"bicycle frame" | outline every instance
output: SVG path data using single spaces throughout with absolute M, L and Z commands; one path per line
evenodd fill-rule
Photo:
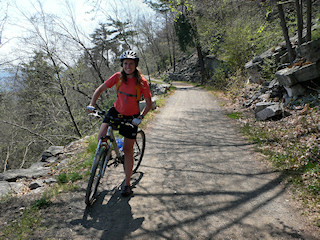
M 103 139 L 110 139 L 111 144 L 109 145 L 107 145 L 107 152 L 106 157 L 105 157 L 101 174 L 101 178 L 104 176 L 105 170 L 107 166 L 107 162 L 105 159 L 110 159 L 111 151 L 112 151 L 112 147 L 116 154 L 116 156 L 114 164 L 120 163 L 121 156 L 120 151 L 114 137 L 113 128 L 110 123 L 110 125 L 108 127 L 106 136 L 102 138 L 99 140 L 97 150 L 96 148 L 96 153 L 98 153 L 98 150 L 99 152 L 102 145 Z M 91 169 L 90 173 L 92 173 L 92 169 L 95 163 L 97 154 L 95 154 L 95 156 Z
M 119 148 L 113 131 L 118 129 L 119 124 L 125 124 L 134 127 L 132 123 L 132 119 L 115 118 L 111 118 L 109 122 L 108 126 L 106 130 L 106 135 L 99 139 L 98 144 L 93 162 L 90 171 L 90 176 L 88 181 L 88 185 L 86 191 L 85 201 L 88 206 L 92 205 L 97 196 L 98 187 L 101 179 L 107 171 L 107 167 L 114 166 L 115 168 L 120 164 L 124 164 L 124 153 Z M 145 145 L 145 133 L 140 129 L 138 129 L 137 134 L 137 138 L 135 142 L 133 159 L 134 163 L 133 173 L 135 173 L 140 165 L 144 153 Z M 105 115 L 105 111 L 97 111 L 91 115 L 101 118 L 101 116 Z

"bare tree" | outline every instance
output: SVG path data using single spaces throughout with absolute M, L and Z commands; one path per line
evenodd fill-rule
M 302 36 L 303 30 L 303 19 L 302 10 L 303 6 L 300 1 L 301 0 L 295 0 L 296 9 L 297 21 L 298 40 L 298 45 L 301 45 L 303 41 L 302 38 L 304 37 Z
M 4 30 L 4 28 L 8 18 L 8 9 L 9 3 L 7 3 L 0 1 L 1 6 L 0 15 L 0 49 L 3 44 L 2 38 Z
M 283 3 L 278 3 L 277 5 L 279 14 L 280 22 L 281 28 L 282 26 L 283 35 L 285 39 L 288 53 L 289 57 L 290 63 L 293 63 L 295 56 L 292 46 L 289 36 L 288 31 L 288 29 L 286 25 L 285 15 L 283 9 Z
M 27 20 L 28 20 L 32 27 L 31 31 L 32 35 L 30 40 L 33 40 L 34 48 L 40 48 L 49 58 L 54 68 L 56 76 L 56 81 L 60 89 L 60 93 L 63 99 L 68 113 L 76 134 L 80 137 L 82 136 L 79 128 L 76 122 L 68 99 L 66 94 L 64 85 L 63 85 L 61 68 L 59 65 L 57 55 L 57 50 L 59 42 L 59 39 L 54 30 L 54 19 L 49 15 L 45 14 L 41 1 L 37 1 L 39 9 L 37 16 L 29 16 L 23 12 L 23 14 Z
M 311 41 L 312 23 L 312 0 L 307 0 L 307 32 L 306 41 Z

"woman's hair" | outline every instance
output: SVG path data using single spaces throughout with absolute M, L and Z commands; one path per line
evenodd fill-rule
M 135 83 L 138 85 L 140 85 L 141 81 L 141 80 L 143 76 L 142 72 L 137 68 L 136 68 L 133 74 L 134 74 L 134 78 L 135 77 L 137 82 Z M 123 69 L 121 71 L 121 77 L 120 75 L 121 80 L 125 83 L 127 83 L 127 75 Z

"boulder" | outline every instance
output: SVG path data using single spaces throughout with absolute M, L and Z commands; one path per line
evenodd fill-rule
M 54 178 L 47 178 L 49 179 L 46 179 L 45 178 L 44 183 L 51 185 L 49 184 L 57 183 L 57 180 Z
M 64 153 L 64 146 L 50 146 L 48 149 L 43 152 L 41 161 L 47 161 L 45 160 L 51 157 L 56 156 L 57 156 Z
M 154 84 L 154 83 L 150 85 L 150 88 L 153 95 L 161 95 L 167 93 L 167 92 L 169 89 L 171 85 L 172 84 Z
M 261 80 L 262 76 L 260 72 L 261 72 L 260 62 L 254 62 L 254 60 L 252 60 L 245 64 L 245 66 L 246 72 L 250 75 L 249 80 L 250 82 L 255 83 L 261 83 Z
M 305 93 L 306 95 L 307 89 L 300 84 L 296 84 L 296 85 L 289 87 L 285 87 L 284 85 L 284 87 L 286 90 L 289 98 L 294 98 L 299 96 L 303 96 Z
M 15 182 L 16 180 L 21 178 L 32 179 L 48 176 L 51 171 L 49 167 L 44 167 L 42 168 L 34 169 L 36 168 L 21 169 L 17 169 L 9 170 L 3 173 L 0 173 L 0 180 L 2 181 Z
M 223 63 L 222 61 L 217 59 L 216 56 L 212 55 L 208 55 L 204 57 L 204 62 L 206 69 L 210 74 L 210 75 L 214 75 L 214 74 L 216 71 L 218 69 L 222 67 L 223 67 Z
M 320 58 L 320 37 L 319 39 L 312 41 L 307 42 L 303 44 L 299 47 L 296 50 L 298 56 L 312 62 L 317 62 Z
M 34 190 L 38 188 L 43 186 L 43 181 L 39 180 L 37 180 L 35 181 L 30 183 L 28 187 L 29 187 L 30 190 Z
M 258 102 L 255 106 L 255 113 L 257 113 L 263 110 L 268 107 L 277 104 L 273 102 Z
M 277 63 L 286 61 L 285 55 L 286 51 L 284 46 L 279 45 L 275 48 L 268 49 L 268 50 L 257 56 L 256 56 L 251 60 L 245 64 L 245 67 L 246 71 L 249 75 L 249 81 L 253 83 L 257 83 L 260 84 L 263 82 L 261 73 L 262 69 L 262 67 L 265 63 L 265 59 L 270 59 L 277 64 Z
M 3 196 L 9 193 L 10 191 L 10 186 L 9 182 L 4 181 L 0 181 L 0 196 Z
M 139 106 L 140 112 L 144 109 L 146 105 L 146 101 L 144 100 L 139 102 Z M 156 97 L 152 97 L 152 110 L 156 109 L 157 105 L 156 104 Z
M 263 109 L 263 110 L 256 113 L 256 119 L 260 121 L 262 121 L 270 119 L 278 116 L 282 116 L 284 111 L 282 105 L 278 104 L 274 104 L 272 105 L 267 107 Z
M 17 193 L 22 191 L 24 187 L 24 184 L 19 182 L 14 182 L 0 181 L 0 197 L 4 196 L 11 193 Z
M 320 78 L 320 62 L 316 63 L 313 63 L 302 66 L 294 66 L 290 68 L 288 68 L 282 69 L 276 72 L 275 75 L 280 84 L 284 86 L 285 87 L 290 87 L 295 85 L 299 83 L 315 79 Z

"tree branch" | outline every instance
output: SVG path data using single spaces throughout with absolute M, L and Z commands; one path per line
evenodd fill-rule
M 53 145 L 55 144 L 52 141 L 45 137 L 35 132 L 34 132 L 27 128 L 23 126 L 21 126 L 15 123 L 13 123 L 3 120 L 0 119 L 0 122 L 4 122 L 3 123 L 11 125 L 19 128 L 25 130 L 30 133 L 42 139 L 43 139 Z

